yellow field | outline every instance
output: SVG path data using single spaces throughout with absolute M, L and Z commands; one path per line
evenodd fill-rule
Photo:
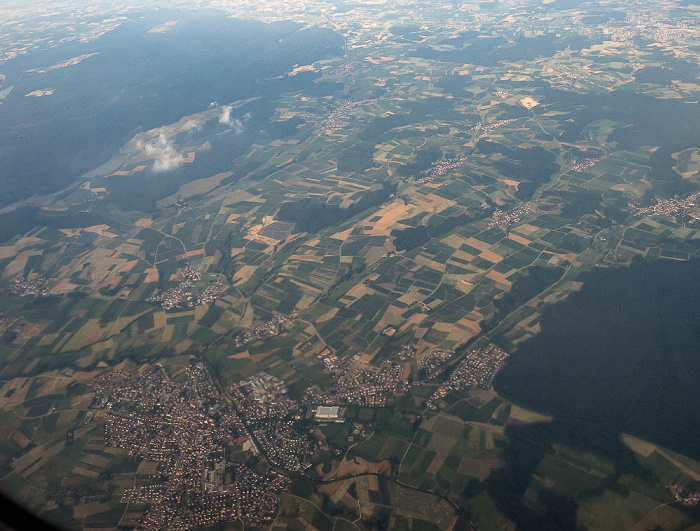
M 117 237 L 117 235 L 109 231 L 109 225 L 101 224 L 103 225 L 97 225 L 83 228 L 83 231 L 97 234 L 97 235 L 102 237 L 113 238 Z
M 539 105 L 538 101 L 531 97 L 526 97 L 519 100 L 522 105 L 528 109 L 531 109 Z
M 414 209 L 409 205 L 405 205 L 403 201 L 398 200 L 384 208 L 375 214 L 383 217 L 374 224 L 368 234 L 377 235 L 385 233 L 388 234 L 392 228 L 394 228 L 397 222 L 410 216 L 409 212 L 410 212 Z
M 484 259 L 494 263 L 498 263 L 505 259 L 501 256 L 491 251 L 485 250 L 487 251 L 482 252 L 479 256 Z

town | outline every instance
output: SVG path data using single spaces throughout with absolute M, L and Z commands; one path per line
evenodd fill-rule
M 289 479 L 273 469 L 262 475 L 246 464 L 256 460 L 257 448 L 250 441 L 251 437 L 240 417 L 233 411 L 220 405 L 226 401 L 204 364 L 196 363 L 186 370 L 184 384 L 175 383 L 163 366 L 156 366 L 136 376 L 124 371 L 108 372 L 91 382 L 94 393 L 93 407 L 101 409 L 98 416 L 92 410 L 88 421 L 105 420 L 105 445 L 127 449 L 129 455 L 156 464 L 149 484 L 126 489 L 121 501 L 149 505 L 140 522 L 141 527 L 155 529 L 188 529 L 240 518 L 252 523 L 269 523 L 277 512 L 277 495 L 288 486 Z M 181 503 L 186 498 L 190 500 L 188 504 Z M 238 447 L 243 451 L 229 451 Z
M 90 382 L 93 393 L 92 407 L 84 415 L 84 424 L 103 421 L 105 446 L 125 449 L 129 455 L 145 464 L 141 482 L 121 492 L 120 502 L 148 506 L 140 520 L 141 527 L 157 529 L 187 529 L 238 519 L 254 524 L 269 524 L 278 513 L 278 495 L 290 486 L 290 475 L 307 475 L 311 471 L 315 444 L 307 424 L 311 419 L 323 423 L 344 422 L 345 404 L 383 409 L 392 397 L 401 396 L 409 390 L 402 365 L 387 362 L 381 367 L 373 367 L 351 357 L 340 359 L 326 348 L 320 355 L 328 372 L 335 376 L 335 383 L 325 392 L 313 385 L 307 389 L 301 403 L 291 399 L 284 381 L 263 370 L 223 390 L 203 363 L 193 361 L 175 381 L 163 365 L 148 366 L 136 375 L 121 369 L 104 373 Z M 428 409 L 437 409 L 438 401 L 450 392 L 470 386 L 487 389 L 508 355 L 494 344 L 469 352 L 427 402 Z M 431 379 L 445 370 L 455 354 L 453 350 L 436 349 L 421 358 L 424 379 Z

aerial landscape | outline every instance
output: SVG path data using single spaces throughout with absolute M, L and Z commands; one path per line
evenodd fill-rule
M 58 529 L 367 530 L 606 530 L 700 530 L 700 6 L 697 1 L 461 0 L 124 0 L 7 0 L 0 5 L 0 493 Z

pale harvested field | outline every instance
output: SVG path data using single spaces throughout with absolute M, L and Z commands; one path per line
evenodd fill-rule
M 514 241 L 523 245 L 528 246 L 532 243 L 532 241 L 516 234 L 512 232 L 510 232 L 508 236 L 508 238 Z
M 37 97 L 35 98 L 52 95 L 55 91 L 52 89 L 44 89 L 42 90 L 36 90 L 29 93 L 25 94 L 25 97 Z
M 323 479 L 330 479 L 336 477 L 343 477 L 351 475 L 361 474 L 365 472 L 386 475 L 390 475 L 390 467 L 389 462 L 385 460 L 379 463 L 371 463 L 361 458 L 357 457 L 352 460 L 345 459 L 339 463 L 333 460 L 331 471 L 327 474 L 320 474 Z
M 448 340 L 458 340 L 464 337 L 465 332 L 451 323 L 437 322 L 432 328 L 439 331 L 448 333 Z
M 498 263 L 504 259 L 503 257 L 491 251 L 487 250 L 484 250 L 480 255 L 480 257 L 484 259 L 494 263 Z
M 29 383 L 29 378 L 19 377 L 21 378 L 15 378 L 9 382 L 9 383 L 2 387 L 3 392 L 0 397 L 0 407 L 5 408 L 13 407 L 24 402 L 26 394 L 30 386 Z M 15 390 L 10 397 L 6 396 L 10 390 Z
M 30 256 L 40 256 L 42 253 L 38 251 L 26 251 L 21 253 L 11 262 L 5 267 L 4 274 L 3 276 L 8 277 L 14 276 L 24 271 L 27 261 Z
M 649 457 L 653 452 L 657 450 L 657 446 L 653 444 L 629 435 L 623 434 L 621 437 L 623 443 L 628 447 L 634 452 L 644 457 Z
M 326 321 L 327 321 L 335 316 L 339 310 L 339 309 L 340 308 L 334 307 L 330 309 L 330 310 L 323 314 L 315 320 L 315 323 L 322 323 Z
M 97 234 L 97 235 L 102 237 L 113 238 L 117 237 L 117 234 L 112 233 L 107 229 L 110 229 L 109 225 L 97 225 L 83 228 L 83 231 Z
M 344 298 L 359 298 L 366 294 L 373 293 L 373 290 L 363 284 L 356 284 L 350 289 L 345 294 Z
M 479 322 L 476 322 L 463 318 L 456 323 L 470 330 L 472 335 L 476 335 L 481 332 L 481 328 Z
M 466 244 L 483 252 L 484 251 L 488 251 L 490 247 L 490 245 L 483 242 L 474 238 L 468 238 L 465 242 Z
M 125 272 L 123 273 L 129 272 L 138 264 L 138 260 L 130 260 L 132 261 L 128 261 L 118 268 L 119 273 L 120 272 Z
M 424 207 L 429 207 L 427 208 L 433 209 L 438 212 L 455 204 L 454 201 L 446 199 L 431 193 L 424 196 L 416 195 L 412 197 L 412 201 Z
M 88 516 L 102 512 L 107 511 L 110 507 L 110 502 L 99 503 L 101 502 L 88 502 L 75 506 L 73 510 L 73 514 L 74 518 L 80 520 Z
M 539 105 L 538 101 L 531 97 L 526 97 L 519 100 L 522 105 L 528 109 L 531 109 Z
M 175 353 L 178 355 L 182 354 L 187 351 L 187 349 L 191 346 L 192 342 L 191 340 L 187 339 L 185 339 L 176 345 L 175 349 Z M 175 376 L 174 373 L 173 376 Z
M 204 255 L 205 253 L 204 249 L 201 249 L 197 250 L 189 251 L 183 254 L 184 258 L 191 258 L 191 257 Z
M 65 294 L 70 293 L 76 290 L 77 286 L 67 281 L 64 281 L 54 286 L 49 290 L 52 295 L 61 295 Z
M 18 251 L 17 247 L 15 246 L 2 246 L 4 247 L 0 247 L 0 259 L 3 259 L 12 257 L 16 255 Z
M 233 277 L 233 284 L 242 283 L 246 282 L 253 275 L 257 269 L 257 266 L 251 265 L 244 265 L 237 271 Z
M 462 260 L 469 261 L 474 260 L 475 256 L 464 251 L 459 249 L 458 249 L 451 255 L 455 258 Z
M 510 419 L 527 423 L 544 422 L 548 422 L 552 420 L 552 417 L 514 405 L 512 405 L 510 415 Z
M 522 224 L 517 226 L 517 229 L 516 229 L 518 233 L 531 234 L 537 233 L 537 232 L 543 230 L 539 228 L 532 225 L 526 224 Z M 510 234 L 513 234 L 512 230 Z
M 370 490 L 377 491 L 379 490 L 379 486 L 378 477 L 376 476 L 369 476 L 367 477 L 369 488 Z
M 99 473 L 95 471 L 89 470 L 78 466 L 73 469 L 72 472 L 74 474 L 85 476 L 85 477 L 96 478 L 99 476 Z
M 65 440 L 61 440 L 48 448 L 41 446 L 36 447 L 16 459 L 13 464 L 13 468 L 16 470 L 22 470 L 26 468 L 37 459 L 43 458 L 41 462 L 47 460 L 60 452 L 65 446 Z
M 159 278 L 158 270 L 155 268 L 149 268 L 144 271 L 147 275 L 144 281 L 145 282 L 149 283 L 154 282 L 158 282 Z
M 369 234 L 376 235 L 387 232 L 394 227 L 399 220 L 409 217 L 408 212 L 413 208 L 409 205 L 405 205 L 402 201 L 398 201 L 381 210 L 372 217 L 379 215 L 383 217 L 375 223 L 369 233 Z
M 360 362 L 363 363 L 370 364 L 374 357 L 374 355 L 365 353 L 360 356 Z
M 173 205 L 177 201 L 178 197 L 183 198 L 188 198 L 194 195 L 208 193 L 221 185 L 222 181 L 234 173 L 229 171 L 217 174 L 210 177 L 196 180 L 183 185 L 179 187 L 176 193 L 158 201 L 156 205 L 160 208 Z M 194 160 L 194 151 L 190 154 L 193 155 L 192 160 Z
M 370 189 L 370 186 L 348 181 L 342 180 L 342 179 L 338 181 L 338 185 L 341 186 L 347 186 L 360 189 L 362 190 L 366 190 Z
M 414 313 L 414 314 L 410 316 L 406 324 L 401 328 L 404 329 L 411 325 L 419 325 L 424 319 L 428 317 L 428 315 L 424 313 Z
M 353 480 L 346 480 L 344 481 L 339 481 L 328 484 L 322 484 L 317 487 L 318 492 L 327 496 L 333 501 L 337 503 L 344 497 L 349 487 L 353 482 Z
M 433 459 L 428 467 L 426 471 L 431 474 L 437 474 L 437 473 L 446 459 L 446 454 L 438 453 Z
M 140 250 L 140 246 L 132 243 L 123 243 L 116 248 L 118 252 L 125 254 L 131 255 L 138 256 Z M 135 241 L 141 242 L 141 240 L 137 240 Z
M 495 281 L 499 284 L 509 287 L 511 286 L 511 282 L 506 278 L 505 274 L 501 273 L 491 270 L 487 275 L 487 277 Z

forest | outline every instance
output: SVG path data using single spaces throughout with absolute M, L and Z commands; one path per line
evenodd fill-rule
M 385 183 L 381 189 L 362 193 L 360 199 L 346 208 L 328 204 L 309 199 L 284 203 L 280 208 L 277 214 L 278 220 L 294 223 L 298 232 L 316 232 L 326 227 L 341 223 L 369 208 L 381 205 L 396 193 L 396 185 Z

